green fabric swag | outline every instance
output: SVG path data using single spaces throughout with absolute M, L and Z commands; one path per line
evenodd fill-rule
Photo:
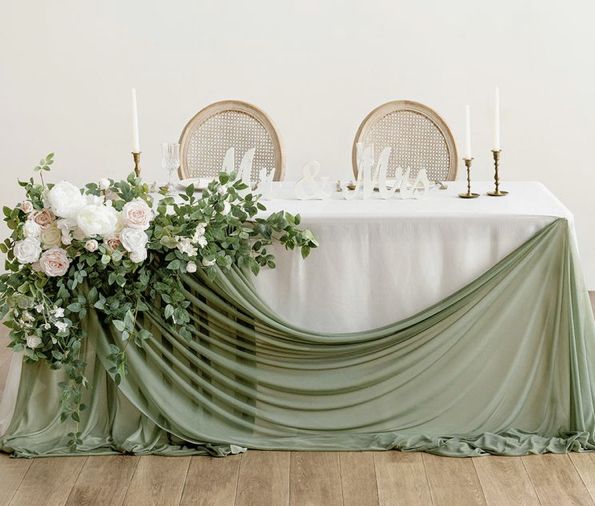
M 422 451 L 451 456 L 502 455 L 595 450 L 594 402 L 595 324 L 566 219 L 557 219 L 479 278 L 441 302 L 404 321 L 370 331 L 346 334 L 319 334 L 294 327 L 276 316 L 256 295 L 247 276 L 238 270 L 220 275 L 213 283 L 200 273 L 185 278 L 188 299 L 192 302 L 195 333 L 190 342 L 175 334 L 157 312 L 148 314 L 140 324 L 154 332 L 143 349 L 128 346 L 129 373 L 117 387 L 107 371 L 110 342 L 122 346 L 117 331 L 92 312 L 88 314 L 86 354 L 89 382 L 81 424 L 83 443 L 79 453 L 192 454 L 224 455 L 242 448 L 291 450 L 387 450 Z M 23 364 L 15 415 L 1 443 L 3 450 L 19 456 L 69 455 L 67 434 L 75 424 L 58 420 L 61 371 L 52 371 L 43 364 Z

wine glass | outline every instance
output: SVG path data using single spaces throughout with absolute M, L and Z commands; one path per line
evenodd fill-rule
M 166 143 L 162 143 L 162 168 L 168 171 L 168 192 L 170 195 L 174 193 L 174 177 L 176 172 L 179 167 L 180 163 L 179 149 L 180 147 L 179 143 Z

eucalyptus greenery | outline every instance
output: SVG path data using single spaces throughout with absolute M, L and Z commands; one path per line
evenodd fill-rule
M 86 365 L 81 352 L 83 341 L 92 337 L 85 334 L 83 322 L 89 311 L 96 311 L 105 325 L 113 325 L 125 346 L 112 346 L 110 359 L 113 364 L 110 372 L 118 384 L 127 372 L 126 347 L 131 344 L 142 347 L 144 341 L 152 337 L 150 331 L 137 324 L 138 317 L 150 307 L 157 307 L 176 332 L 188 339 L 192 338 L 188 301 L 182 288 L 183 277 L 201 268 L 212 278 L 234 266 L 257 274 L 262 267 L 275 268 L 275 258 L 266 248 L 278 241 L 288 249 L 299 249 L 305 258 L 317 244 L 310 231 L 300 228 L 300 217 L 282 211 L 258 217 L 265 207 L 246 185 L 233 174 L 220 173 L 197 198 L 193 185 L 177 196 L 155 195 L 147 184 L 132 174 L 122 181 L 105 180 L 88 184 L 78 192 L 103 216 L 119 216 L 116 232 L 106 236 L 85 234 L 79 227 L 82 215 L 61 219 L 59 206 L 52 204 L 52 185 L 44 182 L 42 174 L 49 171 L 55 156 L 50 153 L 33 169 L 41 176 L 39 185 L 33 178 L 18 183 L 25 189 L 26 199 L 14 208 L 3 207 L 4 219 L 12 233 L 0 246 L 0 250 L 6 254 L 5 273 L 0 276 L 0 314 L 10 331 L 10 348 L 23 354 L 26 362 L 46 362 L 51 368 L 64 370 L 66 379 L 61 385 L 61 418 L 76 421 L 76 429 L 69 435 L 72 448 L 81 443 L 79 428 L 83 388 L 88 384 L 84 374 Z M 141 250 L 128 247 L 121 231 L 129 203 L 144 212 L 149 209 L 150 219 L 132 224 L 134 237 L 141 240 Z M 88 230 L 94 230 L 96 225 L 90 222 Z

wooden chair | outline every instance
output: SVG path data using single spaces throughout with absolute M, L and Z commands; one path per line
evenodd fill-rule
M 451 132 L 444 120 L 434 111 L 425 105 L 412 101 L 401 100 L 389 102 L 378 107 L 368 114 L 357 131 L 353 145 L 352 156 L 353 171 L 356 178 L 358 174 L 356 144 L 361 142 L 374 144 L 375 158 L 377 159 L 383 148 L 389 146 L 393 149 L 389 160 L 388 177 L 394 177 L 396 167 L 411 168 L 411 176 L 414 177 L 421 168 L 425 168 L 431 181 L 455 180 L 456 176 L 458 159 L 456 145 Z
M 220 172 L 225 154 L 230 147 L 235 147 L 235 169 L 238 169 L 243 155 L 248 149 L 256 148 L 251 175 L 252 180 L 258 180 L 258 173 L 263 167 L 274 171 L 274 180 L 282 180 L 284 173 L 284 163 L 281 143 L 276 130 L 271 121 L 265 113 L 251 104 L 234 100 L 227 100 L 214 103 L 199 111 L 188 123 L 183 130 L 180 139 L 180 178 L 214 177 Z

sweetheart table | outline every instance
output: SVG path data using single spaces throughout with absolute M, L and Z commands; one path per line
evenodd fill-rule
M 462 183 L 450 183 L 447 190 L 433 190 L 426 200 L 300 201 L 293 199 L 291 183 L 278 183 L 264 213 L 280 210 L 301 214 L 302 224 L 313 232 L 320 245 L 305 262 L 295 253 L 274 248 L 278 267 L 253 276 L 236 269 L 211 280 L 200 271 L 183 279 L 197 331 L 190 341 L 174 333 L 157 312 L 147 314 L 142 324 L 154 334 L 141 349 L 128 347 L 129 374 L 116 386 L 109 369 L 110 346 L 119 346 L 118 332 L 91 310 L 87 316 L 86 375 L 89 381 L 81 423 L 82 443 L 75 453 L 96 454 L 113 452 L 175 454 L 204 453 L 223 455 L 249 449 L 329 450 L 417 450 L 453 456 L 581 451 L 595 449 L 595 324 L 579 264 L 571 213 L 540 183 L 506 183 L 511 195 L 504 198 L 457 199 Z M 70 422 L 60 423 L 57 399 L 61 374 L 41 364 L 23 364 L 15 357 L 7 384 L 0 421 L 4 420 L 2 449 L 20 456 L 72 454 L 66 443 Z M 485 194 L 492 184 L 476 183 L 473 190 Z

